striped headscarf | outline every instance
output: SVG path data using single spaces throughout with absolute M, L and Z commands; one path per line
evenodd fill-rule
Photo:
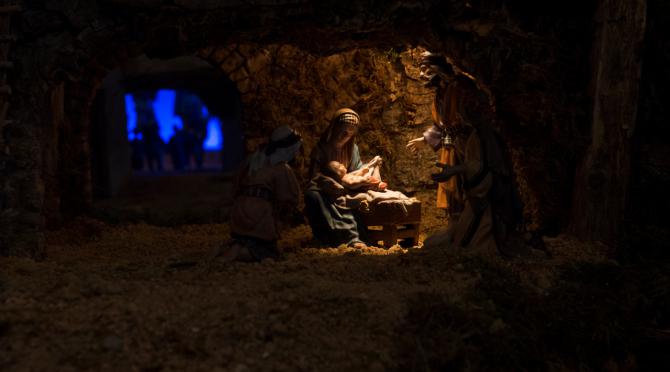
M 335 113 L 327 129 L 326 129 L 321 137 L 319 142 L 327 152 L 326 156 L 328 161 L 335 160 L 343 164 L 348 168 L 350 164 L 353 148 L 356 138 L 355 133 L 348 142 L 339 150 L 334 148 L 332 141 L 341 128 L 346 125 L 355 126 L 356 128 L 360 127 L 360 116 L 354 110 L 347 108 L 342 108 Z

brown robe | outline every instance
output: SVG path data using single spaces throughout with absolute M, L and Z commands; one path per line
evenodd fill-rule
M 477 226 L 476 218 L 477 210 L 480 206 L 476 203 L 488 203 L 487 195 L 492 185 L 493 178 L 491 172 L 488 172 L 481 182 L 465 192 L 465 202 L 463 210 L 455 224 L 450 228 L 453 228 L 453 244 L 470 248 L 471 250 L 492 253 L 496 253 L 496 244 L 493 233 L 491 206 L 482 207 L 484 208 Z M 464 175 L 464 179 L 469 180 L 473 179 L 480 171 L 483 166 L 480 141 L 477 131 L 473 131 L 466 142 L 465 149 L 465 158 L 464 163 L 466 170 Z
M 457 103 L 458 121 L 464 128 L 466 124 L 472 127 L 463 147 L 463 159 L 462 163 L 465 167 L 465 173 L 460 175 L 464 183 L 477 183 L 464 190 L 464 203 L 462 212 L 454 223 L 450 223 L 447 229 L 437 233 L 430 237 L 424 242 L 426 246 L 436 246 L 451 245 L 465 247 L 471 252 L 483 252 L 494 255 L 497 251 L 497 244 L 494 232 L 493 220 L 490 196 L 489 192 L 494 182 L 493 173 L 503 177 L 511 177 L 511 169 L 505 161 L 504 151 L 491 125 L 494 121 L 494 112 L 491 108 L 487 95 L 476 87 L 473 82 L 462 80 L 462 88 L 459 92 L 460 96 Z
M 299 200 L 300 188 L 294 173 L 288 164 L 284 163 L 274 165 L 269 165 L 258 170 L 252 174 L 248 174 L 245 167 L 237 182 L 236 193 L 244 187 L 259 187 L 272 191 L 272 200 L 254 196 L 238 195 L 235 199 L 231 213 L 231 233 L 267 240 L 279 240 L 279 220 L 278 209 L 284 206 L 297 205 Z

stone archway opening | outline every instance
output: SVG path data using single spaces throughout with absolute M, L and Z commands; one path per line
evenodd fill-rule
M 131 167 L 134 173 L 150 172 L 154 173 L 220 170 L 224 142 L 221 118 L 213 115 L 197 94 L 187 90 L 164 89 L 131 91 L 125 94 L 125 113 L 126 131 L 131 151 Z
M 244 157 L 242 134 L 242 106 L 236 85 L 218 70 L 198 57 L 184 56 L 165 60 L 151 59 L 143 55 L 129 60 L 120 67 L 109 72 L 100 85 L 91 104 L 89 131 L 91 186 L 94 213 L 112 214 L 115 219 L 150 219 L 146 222 L 180 223 L 179 217 L 171 216 L 169 221 L 157 221 L 151 216 L 164 215 L 173 208 L 186 217 L 184 222 L 212 222 L 212 212 L 203 220 L 188 206 L 195 204 L 212 204 L 219 210 L 218 181 L 237 168 Z M 139 209 L 140 213 L 127 213 Z

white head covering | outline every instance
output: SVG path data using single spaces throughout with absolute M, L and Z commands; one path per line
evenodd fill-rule
M 264 148 L 258 150 L 251 156 L 249 168 L 250 174 L 267 165 L 275 165 L 282 162 L 287 162 L 293 159 L 298 152 L 302 144 L 302 141 L 299 135 L 287 125 L 282 125 L 274 130 L 270 137 L 270 143 Z

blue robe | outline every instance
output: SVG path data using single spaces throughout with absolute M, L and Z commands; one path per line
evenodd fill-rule
M 323 244 L 335 247 L 341 244 L 350 245 L 361 241 L 359 234 L 355 217 L 352 210 L 348 209 L 344 209 L 336 206 L 334 198 L 320 190 L 316 184 L 312 183 L 305 193 L 305 209 L 314 237 Z M 326 159 L 325 152 L 321 147 L 316 147 L 312 157 L 312 169 L 319 170 L 332 159 Z M 355 143 L 352 148 L 351 160 L 347 167 L 348 172 L 358 170 L 362 165 L 358 147 Z

